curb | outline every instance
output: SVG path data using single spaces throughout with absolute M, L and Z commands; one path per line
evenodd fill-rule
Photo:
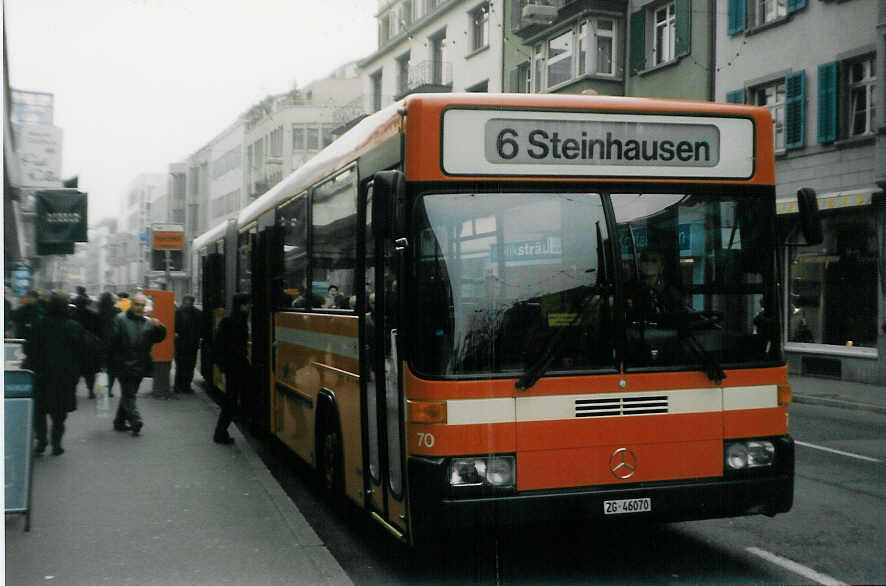
M 853 410 L 860 410 L 873 412 L 881 414 L 886 414 L 886 406 L 868 403 L 827 398 L 804 395 L 793 394 L 793 403 L 809 404 L 835 407 Z

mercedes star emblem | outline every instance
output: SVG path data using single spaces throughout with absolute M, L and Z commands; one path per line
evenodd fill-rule
M 633 476 L 638 466 L 638 462 L 636 456 L 630 449 L 624 448 L 619 448 L 614 451 L 610 457 L 609 466 L 610 470 L 615 477 L 621 479 L 626 479 Z

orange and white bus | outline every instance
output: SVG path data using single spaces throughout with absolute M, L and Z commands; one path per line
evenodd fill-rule
M 786 413 L 791 399 L 780 333 L 772 123 L 768 109 L 741 105 L 612 97 L 551 95 L 419 94 L 371 115 L 239 213 L 236 227 L 219 227 L 194 241 L 206 314 L 219 316 L 235 290 L 252 293 L 251 356 L 256 381 L 243 397 L 247 418 L 317 469 L 326 486 L 367 511 L 397 537 L 413 544 L 456 530 L 602 518 L 677 520 L 788 512 L 793 502 L 794 450 Z

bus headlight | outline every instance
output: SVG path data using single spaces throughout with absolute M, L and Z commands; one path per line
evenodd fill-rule
M 455 458 L 450 461 L 449 474 L 450 486 L 454 488 L 463 487 L 477 487 L 512 488 L 515 483 L 515 469 L 513 456 L 480 456 Z
M 725 452 L 725 458 L 728 468 L 732 470 L 742 470 L 754 468 L 770 467 L 774 464 L 775 449 L 774 445 L 771 441 L 765 440 L 745 440 L 727 444 Z

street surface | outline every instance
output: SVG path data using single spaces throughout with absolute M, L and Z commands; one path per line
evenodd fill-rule
M 317 494 L 310 470 L 280 449 L 254 445 L 270 469 L 355 584 L 575 584 L 592 583 L 697 584 L 746 583 L 873 584 L 886 582 L 886 467 L 886 415 L 863 411 L 796 403 L 791 408 L 791 431 L 797 445 L 797 472 L 793 510 L 774 518 L 760 516 L 647 526 L 621 522 L 600 527 L 572 528 L 547 527 L 497 537 L 464 535 L 462 540 L 416 552 L 401 545 L 358 511 L 340 511 Z

